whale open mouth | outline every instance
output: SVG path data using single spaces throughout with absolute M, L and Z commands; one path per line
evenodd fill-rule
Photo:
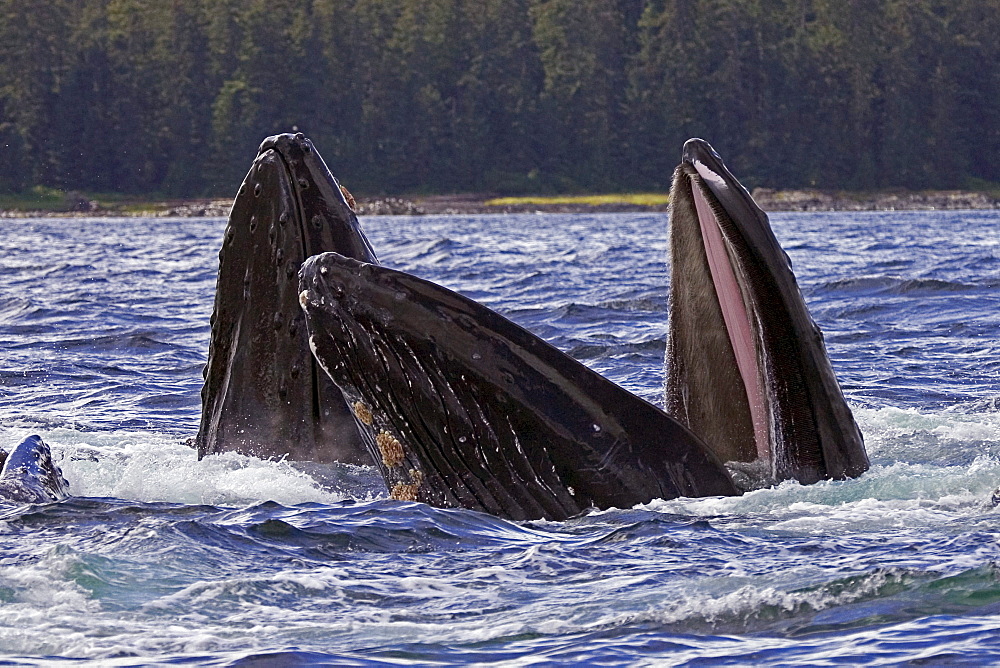
M 671 221 L 671 319 L 667 358 L 666 410 L 693 429 L 724 462 L 757 463 L 766 475 L 748 483 L 749 487 L 792 477 L 804 482 L 859 474 L 869 466 L 859 432 L 831 368 L 820 332 L 808 313 L 787 258 L 774 236 L 767 218 L 707 142 L 697 139 L 686 142 L 681 162 L 674 175 Z
M 764 396 L 766 381 L 762 373 L 762 360 L 758 360 L 756 322 L 750 321 L 750 315 L 741 286 L 747 283 L 737 256 L 731 252 L 722 231 L 725 212 L 705 189 L 706 181 L 713 182 L 716 176 L 703 162 L 695 161 L 693 166 L 700 179 L 692 182 L 691 189 L 710 273 L 725 327 L 745 393 L 741 397 L 740 408 L 749 413 L 756 453 L 759 458 L 769 458 L 771 451 L 766 401 Z

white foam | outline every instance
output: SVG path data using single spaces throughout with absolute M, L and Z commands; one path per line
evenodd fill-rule
M 864 433 L 873 468 L 859 478 L 804 486 L 791 482 L 731 498 L 683 499 L 651 502 L 643 507 L 657 511 L 695 515 L 734 515 L 763 514 L 790 527 L 809 525 L 804 518 L 821 516 L 814 529 L 821 532 L 848 520 L 885 527 L 908 523 L 933 524 L 959 513 L 981 513 L 993 489 L 1000 485 L 1000 413 L 919 412 L 913 409 L 884 408 L 876 409 L 855 408 L 855 414 Z M 352 489 L 328 490 L 287 462 L 262 460 L 233 453 L 210 456 L 199 462 L 193 450 L 174 436 L 139 431 L 85 432 L 68 429 L 41 431 L 76 496 L 109 497 L 146 502 L 160 501 L 190 504 L 243 505 L 272 500 L 287 506 L 308 502 L 333 503 L 352 496 Z M 22 428 L 0 429 L 0 443 L 12 444 L 32 433 Z
M 284 461 L 261 460 L 231 452 L 206 457 L 199 461 L 194 450 L 172 436 L 141 432 L 83 432 L 67 429 L 39 432 L 52 449 L 53 457 L 70 483 L 70 491 L 74 496 L 115 498 L 134 501 L 239 506 L 271 500 L 287 506 L 309 502 L 334 503 L 350 496 L 349 490 L 325 490 L 312 478 Z M 19 429 L 0 432 L 0 443 L 14 443 L 29 433 Z
M 991 511 L 987 505 L 993 490 L 1000 486 L 1000 413 L 963 414 L 950 412 L 934 413 L 893 408 L 855 409 L 855 415 L 862 429 L 872 464 L 870 470 L 856 479 L 801 485 L 792 480 L 738 497 L 716 497 L 697 499 L 656 500 L 640 507 L 661 512 L 706 516 L 730 515 L 735 523 L 765 524 L 770 529 L 811 535 L 938 526 Z

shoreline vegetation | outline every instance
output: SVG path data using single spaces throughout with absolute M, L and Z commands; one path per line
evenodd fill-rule
M 155 193 L 161 198 L 229 197 L 265 135 L 302 131 L 360 194 L 667 192 L 681 146 L 690 137 L 708 138 L 750 186 L 849 191 L 1000 189 L 1000 67 L 1000 0 L 908 0 L 763 2 L 756 0 L 319 0 L 296 2 L 263 0 L 0 0 L 0 193 L 20 193 L 36 185 L 86 193 Z
M 538 213 L 576 213 L 665 211 L 670 207 L 667 193 L 628 193 L 622 194 L 505 197 L 476 194 L 466 194 L 401 197 L 356 197 L 359 216 L 386 215 L 448 215 Z M 785 190 L 757 188 L 751 193 L 760 206 L 769 212 L 942 210 L 981 210 L 1000 209 L 1000 192 L 963 191 L 955 190 L 859 192 L 815 190 Z M 170 200 L 132 199 L 120 196 L 92 196 L 75 192 L 63 193 L 47 190 L 42 195 L 0 196 L 0 219 L 49 217 L 228 217 L 232 201 L 227 199 L 196 199 Z

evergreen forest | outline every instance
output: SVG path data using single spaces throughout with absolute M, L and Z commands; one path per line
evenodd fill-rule
M 0 192 L 20 192 L 37 185 L 93 192 L 153 193 L 169 196 L 233 195 L 265 135 L 296 130 L 310 136 L 344 184 L 363 194 L 459 192 L 530 193 L 667 189 L 683 140 L 696 135 L 711 141 L 749 186 L 855 189 L 987 187 L 1000 181 L 1000 0 L 0 0 Z

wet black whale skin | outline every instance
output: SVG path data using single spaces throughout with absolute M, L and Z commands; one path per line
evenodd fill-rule
M 372 422 L 362 430 L 390 490 L 399 490 L 404 498 L 439 506 L 469 508 L 512 519 L 565 519 L 591 508 L 628 507 L 657 498 L 737 494 L 736 488 L 722 465 L 697 437 L 658 408 L 633 395 L 488 308 L 440 286 L 405 273 L 328 253 L 309 259 L 302 268 L 301 296 L 314 353 L 346 395 Z M 398 445 L 395 456 L 379 447 L 381 443 Z
M 310 141 L 301 135 L 284 134 L 266 138 L 235 200 L 219 255 L 220 263 L 209 355 L 202 394 L 202 417 L 196 444 L 199 456 L 231 450 L 262 458 L 287 456 L 292 459 L 321 462 L 372 463 L 340 391 L 318 367 L 308 347 L 302 313 L 298 301 L 298 272 L 302 262 L 311 255 L 333 250 L 370 262 L 377 261 L 336 181 Z

